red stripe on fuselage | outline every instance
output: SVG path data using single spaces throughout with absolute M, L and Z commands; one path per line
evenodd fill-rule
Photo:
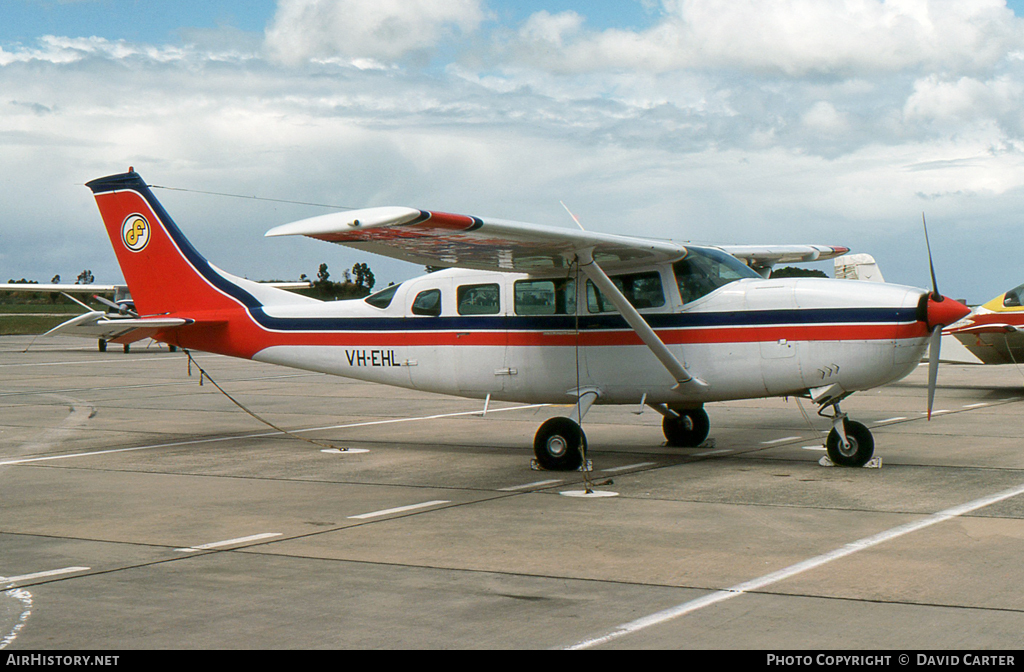
M 163 333 L 164 339 L 184 347 L 250 358 L 264 348 L 283 346 L 326 346 L 349 347 L 355 346 L 420 347 L 457 346 L 528 347 L 616 346 L 640 346 L 644 344 L 632 330 L 581 331 L 577 337 L 575 333 L 542 331 L 343 331 L 333 332 L 271 331 L 257 324 L 245 310 L 219 314 L 224 321 L 219 325 L 203 324 L 203 317 L 194 318 L 198 323 Z M 776 342 L 780 340 L 795 341 L 889 341 L 927 337 L 928 332 L 925 324 L 918 322 L 901 324 L 870 324 L 792 325 L 668 329 L 656 331 L 666 344 L 674 345 Z

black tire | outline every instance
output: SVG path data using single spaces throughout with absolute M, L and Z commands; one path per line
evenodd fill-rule
M 177 346 L 175 345 L 169 345 L 169 352 L 173 353 L 176 352 L 177 352 Z
M 855 467 L 860 467 L 867 463 L 873 455 L 874 449 L 873 437 L 867 427 L 861 423 L 844 419 L 844 428 L 849 444 L 848 448 L 843 447 L 838 433 L 835 429 L 831 430 L 827 438 L 826 447 L 828 456 L 833 463 L 840 466 Z
M 583 464 L 583 453 L 586 449 L 587 443 L 585 434 L 580 426 L 571 419 L 564 417 L 557 417 L 548 420 L 541 425 L 535 437 L 534 448 L 535 455 L 538 463 L 543 469 L 553 471 L 569 471 L 578 469 Z
M 124 353 L 129 353 L 130 351 L 130 344 L 125 344 L 124 343 L 123 348 Z
M 676 447 L 695 447 L 701 445 L 708 436 L 710 429 L 710 420 L 705 410 L 701 409 L 680 409 L 675 411 L 680 415 L 675 418 L 665 417 L 663 421 L 663 432 L 669 446 Z

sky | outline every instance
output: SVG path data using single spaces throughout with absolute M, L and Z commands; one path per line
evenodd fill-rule
M 308 239 L 264 239 L 265 230 L 331 210 L 289 201 L 347 207 L 398 205 L 575 228 L 559 202 L 564 201 L 589 230 L 716 244 L 808 243 L 846 246 L 875 256 L 887 280 L 921 287 L 930 284 L 921 220 L 926 214 L 940 290 L 978 304 L 1024 281 L 1024 0 L 518 0 L 214 0 L 155 3 L 138 0 L 3 0 L 0 22 L 0 279 L 72 280 L 86 268 L 103 284 L 122 278 L 85 181 L 136 167 L 157 195 L 195 246 L 219 268 L 254 279 L 294 279 L 326 262 L 335 277 L 358 261 L 369 263 L 381 285 L 418 275 L 423 269 Z

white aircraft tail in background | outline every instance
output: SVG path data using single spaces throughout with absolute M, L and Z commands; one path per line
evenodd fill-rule
M 885 282 L 882 274 L 874 258 L 870 254 L 859 253 L 857 254 L 847 254 L 834 259 L 835 279 L 843 279 L 862 280 L 873 282 Z

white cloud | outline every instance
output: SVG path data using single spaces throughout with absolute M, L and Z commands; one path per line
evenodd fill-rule
M 730 68 L 761 73 L 782 73 L 792 77 L 812 73 L 889 72 L 918 67 L 966 70 L 988 67 L 1022 45 L 1021 21 L 1016 19 L 1003 0 L 663 0 L 663 17 L 655 26 L 643 31 L 612 29 L 599 32 L 582 32 L 569 14 L 553 15 L 538 13 L 520 33 L 514 52 L 532 65 L 562 72 L 581 72 L 620 68 L 657 72 L 684 68 L 713 69 Z
M 572 226 L 557 202 L 564 199 L 591 230 L 721 242 L 809 242 L 847 245 L 881 258 L 892 281 L 923 282 L 899 256 L 909 249 L 899 238 L 917 236 L 922 207 L 936 223 L 936 257 L 942 253 L 942 222 L 961 222 L 981 240 L 1016 238 L 1024 185 L 1023 44 L 1014 42 L 1018 23 L 996 2 L 818 1 L 832 12 L 814 9 L 802 0 L 713 4 L 709 0 L 662 3 L 663 18 L 648 31 L 591 31 L 583 13 L 536 13 L 521 25 L 502 27 L 489 53 L 480 1 L 401 3 L 333 3 L 286 0 L 264 35 L 202 35 L 179 46 L 56 37 L 0 52 L 0 170 L 7 196 L 0 231 L 0 278 L 72 276 L 89 266 L 102 282 L 118 272 L 83 181 L 134 166 L 156 184 L 350 206 L 405 205 Z M 323 212 L 295 206 L 178 193 L 157 192 L 194 241 L 219 267 L 251 277 L 295 277 L 326 260 L 334 273 L 360 259 L 341 248 L 305 241 L 264 241 L 261 234 L 273 225 Z M 964 285 L 989 287 L 961 294 L 980 301 L 1008 283 L 1006 268 L 991 264 L 961 273 Z M 426 72 L 404 65 L 426 49 L 450 58 L 446 67 Z M 370 261 L 381 282 L 403 278 L 376 257 Z M 951 54 L 940 55 L 928 37 L 947 41 Z
M 1013 110 L 1019 110 L 1022 97 L 1022 83 L 1003 76 L 984 82 L 970 77 L 961 77 L 954 81 L 946 80 L 935 73 L 915 81 L 913 90 L 904 107 L 904 113 L 908 120 L 942 120 L 967 121 L 1000 115 Z
M 411 53 L 434 49 L 457 32 L 469 33 L 477 29 L 485 17 L 479 0 L 294 0 L 279 0 L 276 16 L 266 30 L 266 44 L 272 56 L 280 61 L 293 65 L 309 59 L 329 59 L 339 57 L 370 59 L 393 62 Z
M 802 117 L 803 123 L 812 131 L 832 134 L 846 131 L 850 127 L 846 117 L 842 114 L 828 101 L 818 101 Z

